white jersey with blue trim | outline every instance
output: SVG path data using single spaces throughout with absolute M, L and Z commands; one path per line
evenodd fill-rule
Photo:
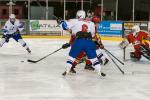
M 92 22 L 87 20 L 77 19 L 71 19 L 67 21 L 66 20 L 67 27 L 72 30 L 72 34 L 75 35 L 76 35 L 77 32 L 82 31 L 82 25 L 85 25 L 83 24 L 87 25 L 88 29 L 87 28 L 87 32 L 90 32 L 93 38 L 95 35 L 95 24 Z
M 21 24 L 19 20 L 16 19 L 13 25 L 10 21 L 10 20 L 7 21 L 4 26 L 3 29 L 5 35 L 8 34 L 15 34 L 13 33 L 17 32 L 18 29 L 20 32 L 24 29 L 24 28 L 22 24 Z

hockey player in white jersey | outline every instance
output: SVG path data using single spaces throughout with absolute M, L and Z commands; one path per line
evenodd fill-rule
M 5 24 L 2 30 L 3 31 L 3 35 L 1 40 L 0 43 L 0 47 L 2 47 L 4 43 L 8 43 L 10 38 L 12 38 L 21 44 L 28 52 L 29 53 L 31 53 L 31 51 L 26 43 L 22 38 L 21 34 L 19 34 L 23 31 L 24 27 L 23 23 L 22 23 L 17 19 L 16 19 L 14 14 L 11 14 L 9 17 L 9 19 Z
M 67 21 L 62 21 L 61 25 L 64 30 L 72 31 L 71 33 L 75 35 L 76 37 L 75 41 L 74 42 L 71 47 L 71 49 L 69 53 L 69 56 L 67 60 L 66 70 L 65 73 L 62 74 L 65 75 L 70 72 L 70 70 L 74 61 L 75 61 L 75 59 L 79 54 L 80 52 L 84 51 L 86 54 L 88 58 L 92 63 L 93 66 L 97 71 L 99 75 L 105 76 L 105 74 L 101 72 L 101 66 L 97 58 L 96 51 L 96 44 L 92 41 L 92 37 L 96 36 L 95 35 L 95 26 L 93 22 L 86 20 L 85 19 L 86 16 L 85 11 L 81 10 L 80 9 L 77 13 L 77 19 L 75 19 Z M 65 48 L 64 46 L 63 48 Z

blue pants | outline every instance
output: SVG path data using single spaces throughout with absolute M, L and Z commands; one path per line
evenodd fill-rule
M 4 38 L 9 41 L 10 38 L 12 38 L 18 42 L 19 39 L 23 39 L 22 38 L 21 34 L 17 33 L 13 33 L 15 34 L 11 34 L 3 35 L 2 39 L 3 38 Z
M 76 39 L 71 48 L 70 53 L 69 51 L 69 56 L 74 57 L 72 58 L 76 58 L 79 54 L 80 52 L 84 51 L 86 54 L 88 58 L 88 59 L 92 59 L 97 57 L 96 52 L 96 45 L 92 40 L 84 39 Z

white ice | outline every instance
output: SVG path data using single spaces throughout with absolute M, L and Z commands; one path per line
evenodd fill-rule
M 0 48 L 0 100 L 150 100 L 150 61 L 143 58 L 140 62 L 135 63 L 130 61 L 131 60 L 126 61 L 124 66 L 118 63 L 120 67 L 124 70 L 126 74 L 122 75 L 115 65 L 111 61 L 107 66 L 103 66 L 102 70 L 108 75 L 104 78 L 100 78 L 96 72 L 84 70 L 84 64 L 81 64 L 76 68 L 77 74 L 64 77 L 61 74 L 65 71 L 66 58 L 68 54 L 70 48 L 64 50 L 60 50 L 60 51 L 50 56 L 46 59 L 38 63 L 34 64 L 30 63 L 25 60 L 29 59 L 36 60 L 60 48 L 63 43 L 67 42 L 67 40 L 55 39 L 25 39 L 32 51 L 32 54 L 28 54 L 19 44 L 12 40 L 7 44 Z M 103 41 L 106 48 L 112 52 L 115 56 L 122 60 L 123 54 L 122 56 L 122 51 L 117 46 L 119 42 Z

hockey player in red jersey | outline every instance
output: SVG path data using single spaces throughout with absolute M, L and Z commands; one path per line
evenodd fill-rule
M 127 45 L 131 43 L 132 44 L 134 48 L 134 52 L 130 52 L 130 54 L 131 60 L 135 61 L 139 61 L 140 60 L 142 55 L 146 58 L 150 60 L 150 50 L 148 42 L 144 41 L 148 39 L 149 36 L 150 38 L 150 34 L 148 32 L 140 30 L 140 27 L 137 25 L 136 25 L 132 27 L 132 32 L 128 35 L 127 35 L 125 40 L 120 43 L 120 47 L 123 48 L 127 47 Z
M 102 53 L 101 48 L 102 50 L 104 46 L 103 46 L 100 36 L 97 32 L 97 28 L 95 26 L 95 32 L 96 30 L 95 35 L 93 38 L 93 41 L 95 41 L 97 45 L 97 51 L 96 49 L 97 55 L 97 56 L 101 64 L 105 65 L 110 61 L 106 58 L 105 54 Z M 91 64 L 90 60 L 87 59 L 85 52 L 80 52 L 80 53 L 77 57 L 75 61 L 74 60 L 73 65 L 71 69 L 71 70 L 74 74 L 75 72 L 74 68 L 76 67 L 78 63 L 82 62 L 82 60 L 85 61 L 85 69 L 91 70 L 95 70 L 94 69 L 92 66 L 92 62 Z M 95 25 L 100 22 L 100 20 L 97 16 L 93 16 L 90 20 L 95 23 Z M 69 44 L 72 44 L 74 41 L 75 40 L 75 36 L 73 35 L 72 34 L 70 40 Z M 87 20 L 89 20 L 88 18 Z

